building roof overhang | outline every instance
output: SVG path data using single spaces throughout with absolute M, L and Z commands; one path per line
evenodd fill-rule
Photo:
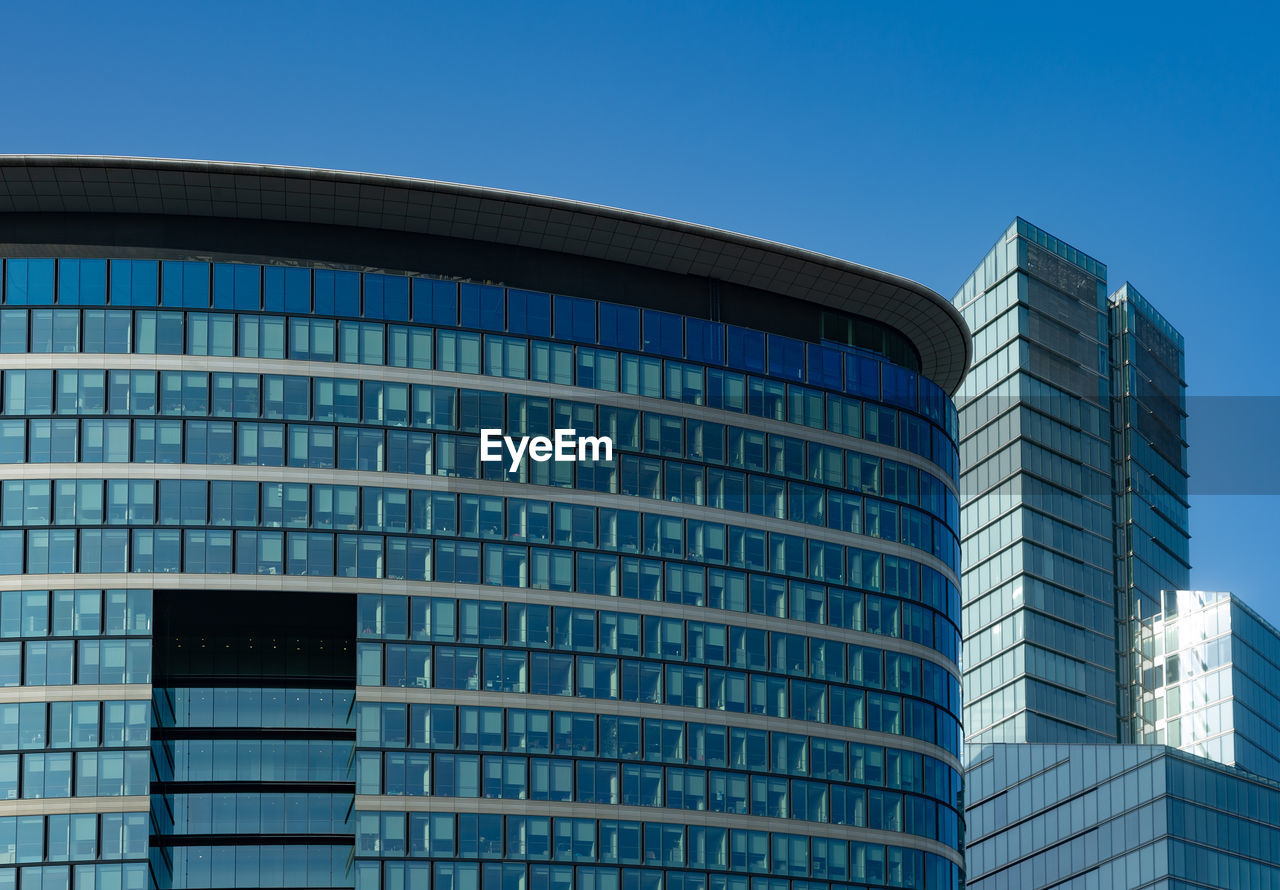
M 971 358 L 970 334 L 960 313 L 941 295 L 911 280 L 840 259 L 759 238 L 652 215 L 552 197 L 421 179 L 307 168 L 206 161 L 96 156 L 0 155 L 0 213 L 55 213 L 172 215 L 343 226 L 482 241 L 597 259 L 672 273 L 716 279 L 879 320 L 903 333 L 920 353 L 923 374 L 953 394 L 959 386 Z

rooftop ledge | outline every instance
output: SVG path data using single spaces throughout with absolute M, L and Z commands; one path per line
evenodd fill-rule
M 959 387 L 971 358 L 970 334 L 960 313 L 941 295 L 913 281 L 852 262 L 763 239 L 663 217 L 565 199 L 423 179 L 309 168 L 210 161 L 97 156 L 0 155 L 0 213 L 61 213 L 174 215 L 348 226 L 403 233 L 433 235 L 524 247 L 627 264 L 672 273 L 715 279 L 778 294 L 878 320 L 899 330 L 912 342 L 922 358 L 922 373 L 952 394 Z

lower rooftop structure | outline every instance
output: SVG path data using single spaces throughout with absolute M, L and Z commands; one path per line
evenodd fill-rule
M 1280 888 L 1280 870 L 1275 853 L 1280 840 L 1280 732 L 1277 728 L 1280 634 L 1232 593 L 1181 590 L 1162 593 L 1162 610 L 1136 624 L 1133 648 L 1139 692 L 1134 701 L 1133 735 L 1141 744 L 972 744 L 966 747 L 966 857 L 969 888 L 1230 888 Z
M 1167 745 L 1280 781 L 1280 653 L 1280 633 L 1232 593 L 1180 590 L 1163 593 L 1163 611 L 1139 623 L 1134 648 L 1139 660 L 1140 695 L 1133 720 L 1135 741 Z
M 995 744 L 969 747 L 967 780 L 967 889 L 1050 888 L 1057 890 L 1194 890 L 1213 888 L 1280 888 L 1280 867 L 1275 858 L 1280 845 L 1280 783 L 1159 745 L 1071 745 Z

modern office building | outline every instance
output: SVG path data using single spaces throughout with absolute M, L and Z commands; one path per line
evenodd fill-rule
M 1130 696 L 1137 681 L 1135 662 L 1140 650 L 1133 643 L 1143 621 L 1161 613 L 1164 591 L 1185 590 L 1190 584 L 1186 405 L 1183 336 L 1127 281 L 1110 299 L 1110 342 L 1113 392 L 1112 425 L 1116 536 L 1117 618 L 1120 644 L 1117 664 L 1119 691 L 1120 741 L 1139 741 L 1143 735 L 1132 736 L 1127 718 L 1140 715 L 1140 707 Z
M 1127 281 L 1110 299 L 1110 338 L 1113 374 L 1113 453 L 1116 463 L 1116 520 L 1121 532 L 1117 573 L 1123 610 L 1136 619 L 1148 618 L 1163 610 L 1161 591 L 1185 590 L 1189 584 L 1188 479 L 1186 429 L 1185 345 L 1182 335 Z
M 425 181 L 300 169 L 141 159 L 0 157 L 0 666 L 0 888 L 386 887 L 402 890 L 813 890 L 876 887 L 954 888 L 961 882 L 958 521 L 955 392 L 970 362 L 963 318 L 939 295 L 897 276 L 759 239 L 589 204 Z M 612 440 L 613 455 L 581 460 L 482 461 L 482 429 L 518 438 L 563 430 Z
M 1135 741 L 1168 745 L 1280 782 L 1280 654 L 1280 633 L 1230 592 L 1166 591 L 1163 610 L 1140 623 L 1136 649 L 1140 657 L 1141 692 L 1133 727 Z
M 1280 887 L 1280 870 L 1275 853 L 1280 844 L 1280 784 L 1160 745 L 1097 744 L 1085 745 L 994 744 L 969 747 L 966 778 L 968 889 L 1001 890 L 1014 887 L 1065 890 L 1188 890 Z
M 966 736 L 971 742 L 1128 742 L 1134 708 L 1136 622 L 1159 611 L 1162 591 L 1190 585 L 1183 337 L 1128 282 L 1107 298 L 1105 265 L 1018 218 L 952 299 L 974 331 L 974 364 L 957 397 L 960 408 Z
M 1104 742 L 1117 740 L 1117 636 L 1113 538 L 1111 397 L 1106 266 L 1019 218 L 1006 231 L 953 298 L 974 333 L 974 363 L 957 396 L 960 424 L 964 630 L 965 733 L 970 742 Z
M 1128 282 L 1105 300 L 1106 267 L 1019 219 L 953 300 L 975 332 L 975 365 L 959 393 L 966 703 L 966 857 L 969 888 L 1199 888 L 1280 887 L 1275 851 L 1280 835 L 1280 667 L 1280 634 L 1230 594 L 1190 592 L 1184 344 L 1182 336 Z

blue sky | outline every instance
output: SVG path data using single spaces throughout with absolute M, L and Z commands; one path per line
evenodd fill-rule
M 1190 391 L 1206 408 L 1191 420 L 1193 486 L 1248 492 L 1262 476 L 1271 494 L 1197 494 L 1192 506 L 1193 585 L 1234 590 L 1280 625 L 1280 595 L 1269 573 L 1280 502 L 1274 443 L 1280 435 L 1280 399 L 1210 400 L 1220 396 L 1280 396 L 1276 362 L 1280 115 L 1276 13 L 1259 4 L 1010 4 L 766 3 L 744 2 L 384 4 L 372 10 L 345 4 L 118 4 L 47 11 L 25 3 L 6 11 L 0 151 L 174 156 L 343 168 L 465 182 L 569 197 L 676 217 L 800 245 L 911 277 L 949 296 L 1016 214 L 1108 263 L 1112 287 L 1129 278 L 1187 336 Z

